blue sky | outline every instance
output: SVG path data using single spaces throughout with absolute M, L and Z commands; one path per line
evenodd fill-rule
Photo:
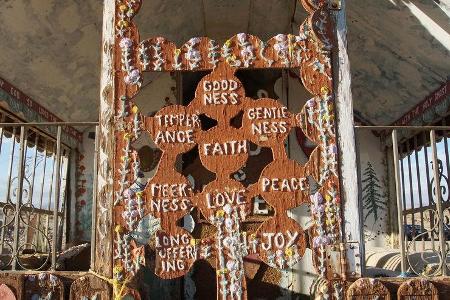
M 414 207 L 419 207 L 420 201 L 420 196 L 421 194 L 423 207 L 429 204 L 429 199 L 427 183 L 427 177 L 425 163 L 425 151 L 427 151 L 427 161 L 429 172 L 429 180 L 433 179 L 432 158 L 431 147 L 421 148 L 418 153 L 420 188 L 419 190 L 417 171 L 417 165 L 414 151 L 410 155 L 411 169 L 412 189 L 411 187 L 409 178 L 410 174 L 408 166 L 408 157 L 405 157 L 402 161 L 404 175 L 403 173 L 402 183 L 404 179 L 406 207 L 404 208 L 408 209 L 412 207 L 412 203 L 414 203 Z M 446 159 L 444 138 L 436 144 L 438 157 L 442 162 L 444 176 L 448 176 L 447 167 L 448 163 Z M 448 199 L 448 188 L 446 182 L 441 180 L 441 186 L 446 186 L 446 192 L 442 194 L 443 200 Z M 447 142 L 447 147 L 450 147 L 450 139 Z
M 54 160 L 52 156 L 47 156 L 47 160 L 45 166 L 45 173 L 44 184 L 42 188 L 42 181 L 44 174 L 44 153 L 38 150 L 37 154 L 37 158 L 32 201 L 33 201 L 33 206 L 37 208 L 40 206 L 40 197 L 42 192 L 42 209 L 48 209 L 49 200 L 51 199 L 50 209 L 54 208 L 53 192 L 50 194 L 52 179 L 52 171 L 54 167 Z M 19 157 L 19 146 L 17 142 L 13 143 L 13 139 L 4 136 L 3 138 L 0 156 L 0 201 L 5 202 L 6 198 L 9 167 L 10 163 L 10 156 L 13 150 L 13 144 L 14 146 L 14 157 L 12 169 L 12 185 L 10 195 L 14 204 L 15 200 L 13 194 L 14 187 L 17 186 L 18 163 Z M 35 147 L 27 147 L 26 156 L 26 165 L 30 165 L 25 170 L 25 177 L 29 180 L 24 180 L 24 189 L 28 191 L 30 190 L 30 185 L 32 182 L 32 166 L 34 162 L 34 157 Z M 64 187 L 66 180 L 67 159 L 63 159 L 61 167 L 63 180 L 62 181 Z M 61 198 L 63 195 L 63 189 L 61 189 Z M 27 193 L 25 192 L 23 202 L 25 199 Z

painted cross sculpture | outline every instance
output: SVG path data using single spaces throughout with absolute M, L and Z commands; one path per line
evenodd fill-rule
M 314 263 L 320 275 L 326 279 L 336 279 L 330 270 L 326 248 L 339 246 L 341 221 L 337 167 L 337 153 L 334 129 L 334 114 L 331 66 L 332 33 L 327 1 L 301 0 L 310 15 L 301 27 L 299 36 L 280 34 L 265 43 L 250 34 L 239 34 L 229 39 L 220 48 L 215 41 L 205 38 L 192 38 L 180 48 L 163 38 L 154 38 L 140 42 L 137 29 L 132 20 L 142 4 L 138 0 L 117 1 L 116 12 L 115 100 L 113 109 L 115 114 L 114 209 L 113 221 L 115 230 L 114 251 L 115 279 L 122 282 L 130 279 L 145 262 L 143 247 L 138 247 L 132 234 L 143 217 L 150 215 L 160 220 L 161 229 L 155 235 L 156 265 L 155 273 L 162 278 L 177 278 L 187 273 L 197 259 L 215 260 L 218 299 L 247 299 L 243 258 L 254 253 L 268 265 L 280 269 L 290 268 L 301 259 L 308 245 L 312 248 Z M 141 115 L 138 108 L 131 99 L 140 91 L 143 71 L 171 71 L 175 70 L 213 70 L 198 83 L 194 99 L 187 106 L 177 105 L 166 106 L 151 117 Z M 246 97 L 243 85 L 234 74 L 238 68 L 288 68 L 299 68 L 304 87 L 315 96 L 306 103 L 300 112 L 292 113 L 277 100 L 266 98 L 256 100 Z M 175 169 L 177 157 L 197 146 L 203 167 L 216 174 L 216 178 L 198 193 L 194 193 L 189 181 Z M 273 161 L 264 168 L 257 183 L 246 188 L 231 175 L 243 167 L 248 159 L 250 143 L 272 149 Z M 139 159 L 131 144 L 142 134 L 149 134 L 162 153 L 155 175 L 146 182 L 139 182 Z M 298 126 L 317 146 L 304 166 L 288 158 L 284 143 L 290 131 Z M 177 221 L 196 207 L 216 229 L 214 235 L 203 239 L 194 239 L 189 232 L 177 225 Z M 243 231 L 242 223 L 251 213 L 251 198 L 262 197 L 275 211 L 274 216 L 268 219 L 254 232 Z M 313 223 L 306 234 L 297 222 L 288 217 L 287 211 L 303 204 L 310 204 Z M 200 118 L 201 113 L 217 121 L 217 125 L 207 130 L 202 130 Z M 319 190 L 310 196 L 309 176 L 319 184 Z M 231 120 L 242 112 L 243 118 L 240 128 L 231 125 Z M 339 290 L 330 283 L 330 292 Z

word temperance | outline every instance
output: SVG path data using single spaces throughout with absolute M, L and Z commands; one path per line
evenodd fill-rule
M 171 114 L 167 115 L 159 115 L 155 116 L 157 123 L 160 128 L 169 127 L 184 127 L 197 128 L 201 127 L 200 122 L 198 115 L 194 114 Z M 188 129 L 184 130 L 166 130 L 158 131 L 155 136 L 155 143 L 159 145 L 165 143 L 185 143 L 192 144 L 194 143 L 193 134 L 193 129 Z

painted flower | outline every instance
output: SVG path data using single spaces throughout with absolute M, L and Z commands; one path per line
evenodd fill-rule
M 252 56 L 253 56 L 253 47 L 250 45 L 249 45 L 245 47 L 241 50 L 241 54 L 243 57 Z
M 137 210 L 133 210 L 132 212 L 131 210 L 131 218 L 135 218 L 139 216 L 139 212 Z
M 316 192 L 315 194 L 311 196 L 311 198 L 312 202 L 316 205 L 322 204 L 323 202 L 323 196 L 319 193 L 321 192 Z
M 324 206 L 322 205 L 314 205 L 312 208 L 312 212 L 315 214 L 322 214 L 324 211 Z
M 225 224 L 226 228 L 231 229 L 234 223 L 234 221 L 230 218 L 226 218 L 225 220 Z
M 58 280 L 57 276 L 56 276 L 52 274 L 49 275 L 49 280 L 52 286 L 57 286 L 58 284 Z
M 128 201 L 128 205 L 131 206 L 136 206 L 137 202 L 133 199 L 130 198 Z
M 313 240 L 313 247 L 316 248 L 320 246 L 321 238 L 322 237 L 314 237 Z
M 133 190 L 131 189 L 125 189 L 123 193 L 123 196 L 129 198 L 131 197 L 135 194 Z
M 122 49 L 129 48 L 133 45 L 133 41 L 129 38 L 126 37 L 122 39 L 121 40 L 119 44 L 119 45 Z
M 230 285 L 230 292 L 233 294 L 239 291 L 240 289 L 239 285 L 236 283 L 234 283 Z
M 140 77 L 140 73 L 139 70 L 135 69 L 134 69 L 126 76 L 125 77 L 125 83 L 130 84 L 135 84 L 139 81 Z
M 229 237 L 225 237 L 223 240 L 223 245 L 228 248 L 230 247 L 232 243 L 232 239 Z
M 247 38 L 247 34 L 245 33 L 238 33 L 237 36 L 238 41 L 242 44 L 246 42 Z
M 287 36 L 284 34 L 277 34 L 275 37 L 276 41 L 281 42 L 285 42 L 287 40 Z
M 298 43 L 306 39 L 306 35 L 305 37 L 301 32 L 299 36 L 295 36 L 295 42 Z
M 224 210 L 218 210 L 216 213 L 216 217 L 221 218 L 223 218 L 224 214 Z
M 286 248 L 285 251 L 286 256 L 290 257 L 293 256 L 294 252 L 292 248 L 290 247 L 288 248 Z
M 331 148 L 331 152 L 334 154 L 337 154 L 338 150 L 336 145 L 331 145 L 330 148 Z
M 300 32 L 298 38 L 299 41 L 302 41 L 307 39 L 307 36 L 302 32 Z M 296 39 L 297 41 L 297 38 Z
M 316 102 L 314 98 L 313 98 L 311 99 L 310 99 L 306 102 L 307 106 L 312 108 L 313 107 L 316 105 Z
M 226 204 L 223 208 L 224 211 L 229 215 L 231 214 L 233 209 L 232 210 L 232 206 L 228 203 L 229 204 Z
M 47 274 L 45 273 L 40 273 L 39 275 L 38 273 L 38 278 L 40 281 L 45 280 L 46 280 Z
M 287 45 L 280 43 L 276 43 L 274 46 L 274 48 L 277 52 L 278 53 L 283 53 L 287 52 Z
M 194 61 L 201 60 L 201 56 L 199 51 L 193 50 L 189 50 L 185 55 L 186 59 L 190 61 Z
M 230 269 L 228 270 L 233 271 L 237 269 L 237 264 L 234 260 L 231 260 L 227 261 L 226 265 L 227 269 Z
M 193 46 L 199 43 L 200 43 L 201 39 L 197 37 L 195 37 L 191 38 L 188 42 L 191 46 Z

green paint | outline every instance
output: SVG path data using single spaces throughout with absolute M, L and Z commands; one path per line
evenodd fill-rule
M 370 215 L 374 215 L 374 222 L 376 222 L 381 215 L 382 211 L 386 210 L 386 204 L 380 192 L 381 187 L 379 183 L 379 179 L 377 178 L 376 173 L 369 161 L 365 170 L 363 174 L 363 178 L 362 183 L 363 187 L 362 192 L 363 207 L 365 211 L 364 216 L 364 223 Z

